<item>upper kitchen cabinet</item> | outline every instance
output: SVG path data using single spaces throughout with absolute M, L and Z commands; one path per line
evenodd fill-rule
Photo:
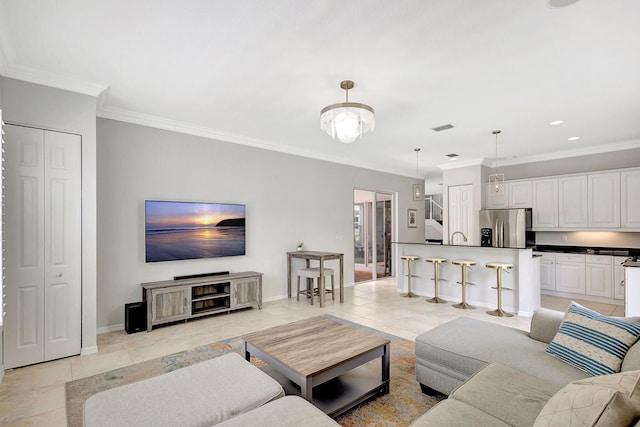
M 637 196 L 640 188 L 640 169 L 639 169 L 620 172 L 621 188 L 621 227 L 628 229 L 640 229 L 640 197 Z
M 501 193 L 494 193 L 492 184 L 486 183 L 485 186 L 485 203 L 486 209 L 504 209 L 508 208 L 508 191 L 509 183 L 505 183 L 505 191 Z
M 587 187 L 588 183 L 587 176 L 572 176 L 558 179 L 558 226 L 561 228 L 574 228 L 583 229 L 588 227 L 587 201 L 588 195 Z
M 558 179 L 542 179 L 532 181 L 533 208 L 532 212 L 533 218 L 532 220 L 534 229 L 539 228 L 558 228 Z
M 531 180 L 519 180 L 515 181 L 507 181 L 505 184 L 505 192 L 502 194 L 497 194 L 493 192 L 490 184 L 486 184 L 486 192 L 485 203 L 486 209 L 528 208 L 532 208 L 532 184 Z
M 513 181 L 507 183 L 508 195 L 508 208 L 532 208 L 532 182 L 528 179 L 523 181 Z
M 620 208 L 621 204 L 620 191 L 620 172 L 613 172 L 611 173 L 593 174 L 588 176 L 588 189 L 589 195 L 588 204 L 588 224 L 589 228 L 616 228 L 620 227 Z

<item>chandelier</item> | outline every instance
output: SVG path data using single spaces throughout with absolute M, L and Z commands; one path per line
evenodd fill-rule
M 495 137 L 495 156 L 494 173 L 489 176 L 489 181 L 491 190 L 490 194 L 493 196 L 501 196 L 505 194 L 505 189 L 504 174 L 498 173 L 498 136 L 501 132 L 501 130 L 495 130 L 491 132 Z
M 362 137 L 362 134 L 374 130 L 375 126 L 374 108 L 364 104 L 349 102 L 348 91 L 354 87 L 354 81 L 346 80 L 341 82 L 340 87 L 346 91 L 346 102 L 329 105 L 321 110 L 320 123 L 321 121 L 321 129 L 334 139 L 338 139 L 344 143 L 351 143 L 357 139 Z

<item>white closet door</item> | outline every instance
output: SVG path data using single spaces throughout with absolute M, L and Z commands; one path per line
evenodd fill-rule
M 45 131 L 45 180 L 46 184 L 44 228 L 46 232 L 45 241 L 44 299 L 45 303 L 44 326 L 44 360 L 50 360 L 79 353 L 81 348 L 81 186 L 81 143 L 80 136 L 55 132 Z
M 80 325 L 81 271 L 80 235 L 81 231 L 80 154 L 80 137 L 18 126 L 5 125 L 5 217 L 6 315 L 4 325 L 4 344 L 5 368 L 17 367 L 80 353 L 81 341 Z

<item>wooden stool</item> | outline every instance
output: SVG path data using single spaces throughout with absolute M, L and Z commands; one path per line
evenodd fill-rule
M 497 286 L 491 288 L 497 290 L 497 300 L 498 302 L 497 309 L 492 311 L 487 311 L 486 313 L 493 316 L 502 317 L 512 317 L 513 314 L 502 311 L 502 291 L 512 291 L 512 288 L 504 288 L 502 285 L 502 270 L 508 272 L 509 269 L 513 268 L 512 264 L 496 262 L 489 262 L 484 265 L 488 268 L 496 269 L 497 275 Z
M 469 267 L 476 265 L 476 261 L 466 260 L 452 260 L 451 262 L 452 264 L 461 266 L 461 281 L 456 283 L 461 284 L 462 290 L 462 300 L 460 303 L 451 305 L 455 308 L 462 309 L 474 309 L 477 308 L 466 303 L 466 286 L 475 284 L 467 281 L 467 269 L 472 269 Z
M 313 298 L 316 293 L 319 294 L 320 282 L 321 279 L 320 274 L 320 267 L 313 267 L 297 270 L 297 302 L 301 293 L 307 296 L 307 298 L 311 298 L 311 305 L 313 305 Z M 330 268 L 323 268 L 324 276 L 331 276 L 331 289 L 325 289 L 325 293 L 332 293 L 332 299 L 335 300 L 334 283 L 335 285 L 334 274 L 334 270 Z M 300 278 L 302 277 L 306 278 L 307 285 L 305 290 L 300 290 Z M 317 292 L 315 286 L 313 286 L 314 279 L 317 279 Z
M 403 260 L 407 261 L 407 278 L 408 276 L 407 284 L 408 288 L 406 293 L 400 295 L 403 297 L 412 298 L 419 297 L 412 292 L 412 277 L 418 277 L 413 274 L 413 263 L 421 258 L 419 256 L 409 255 L 403 255 L 400 257 L 402 261 Z
M 432 279 L 434 282 L 434 297 L 425 300 L 428 302 L 435 303 L 447 303 L 447 301 L 439 298 L 438 293 L 438 287 L 439 281 L 446 281 L 446 279 L 439 278 L 439 266 L 441 263 L 445 263 L 449 260 L 442 258 L 437 258 L 432 257 L 424 259 L 427 262 L 433 263 L 434 269 L 434 276 Z

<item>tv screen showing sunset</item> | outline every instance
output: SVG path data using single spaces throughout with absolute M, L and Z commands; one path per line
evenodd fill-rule
M 146 262 L 152 262 L 191 259 L 245 255 L 245 205 L 232 204 L 183 202 L 157 201 L 145 201 L 145 232 Z

